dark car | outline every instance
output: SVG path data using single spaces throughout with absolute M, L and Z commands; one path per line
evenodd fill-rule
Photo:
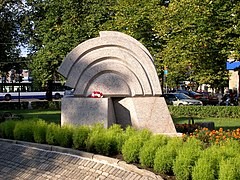
M 169 93 L 161 95 L 161 96 L 165 98 L 166 103 L 169 105 L 179 106 L 186 105 L 200 105 L 200 106 L 204 104 L 200 101 L 192 98 L 183 93 Z
M 208 101 L 207 100 L 207 105 L 218 105 L 219 104 L 219 100 L 218 96 L 215 95 L 215 94 L 208 92 L 200 92 L 200 94 L 202 94 L 204 99 L 205 97 Z
M 194 91 L 182 90 L 178 90 L 175 92 L 182 93 L 183 93 L 194 99 L 195 99 L 199 100 L 203 102 L 203 105 L 208 105 L 208 99 L 202 94 Z

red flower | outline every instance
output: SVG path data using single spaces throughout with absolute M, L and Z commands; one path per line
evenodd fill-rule
M 94 91 L 93 93 L 88 96 L 88 97 L 95 98 L 102 98 L 103 97 L 103 93 L 98 91 Z

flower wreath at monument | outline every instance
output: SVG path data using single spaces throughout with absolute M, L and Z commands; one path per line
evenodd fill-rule
M 103 93 L 99 91 L 93 91 L 92 94 L 91 94 L 87 97 L 96 98 L 102 98 L 103 97 Z

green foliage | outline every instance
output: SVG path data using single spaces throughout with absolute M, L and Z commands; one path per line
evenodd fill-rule
M 121 137 L 121 132 L 118 126 L 114 126 L 109 129 L 105 129 L 102 124 L 96 124 L 94 126 L 89 134 L 86 145 L 86 147 L 88 151 L 104 155 L 114 155 L 118 153 L 119 151 L 119 146 L 120 146 L 122 142 Z
M 14 131 L 14 139 L 19 140 L 31 142 L 34 142 L 34 128 L 33 128 L 36 124 L 36 122 L 35 121 L 23 120 L 25 121 L 20 121 L 16 123 L 15 127 L 13 133 Z
M 27 31 L 27 36 L 30 40 L 30 46 L 35 54 L 32 58 L 31 68 L 33 77 L 42 84 L 44 84 L 46 80 L 53 78 L 64 80 L 57 71 L 58 68 L 65 56 L 75 47 L 80 43 L 86 40 L 97 36 L 101 25 L 109 19 L 110 13 L 109 7 L 116 1 L 108 0 L 104 0 L 100 1 L 96 0 L 87 0 L 83 1 L 73 0 L 63 0 L 59 1 L 27 1 L 27 3 L 30 7 L 28 13 L 29 14 L 26 18 L 26 23 L 22 28 Z M 34 21 L 34 31 L 31 31 L 33 24 Z M 50 62 L 49 66 L 48 60 Z
M 0 30 L 1 34 L 0 39 L 0 60 L 1 64 L 0 69 L 0 73 L 6 75 L 9 70 L 10 70 L 15 64 L 16 68 L 20 68 L 18 63 L 14 63 L 12 62 L 16 61 L 20 60 L 19 56 L 20 52 L 18 45 L 19 46 L 22 41 L 22 44 L 25 40 L 21 38 L 22 34 L 20 32 L 20 28 L 19 28 L 23 18 L 24 14 L 22 13 L 24 10 L 23 4 L 18 1 L 13 0 L 10 0 L 6 1 L 1 1 L 0 6 L 0 13 L 1 11 L 0 20 Z M 10 63 L 5 63 L 8 62 Z
M 38 120 L 35 125 L 34 128 L 34 141 L 37 143 L 46 143 L 46 136 L 47 128 L 48 124 L 43 120 Z
M 53 145 L 59 145 L 58 140 L 57 142 L 57 137 L 59 133 L 58 133 L 60 130 L 60 126 L 54 123 L 50 123 L 47 128 L 46 136 L 46 140 L 48 144 Z
M 9 121 L 6 121 L 0 124 L 0 136 L 1 138 L 14 139 L 14 129 L 17 121 L 11 120 L 7 120 Z
M 240 164 L 239 159 L 240 158 L 239 155 L 238 156 L 229 158 L 230 159 L 221 160 L 220 165 L 219 176 L 219 180 L 227 180 L 240 179 L 240 172 L 239 168 Z
M 178 106 L 168 106 L 170 112 L 172 116 L 177 117 L 189 117 L 190 114 L 193 117 L 197 117 L 201 118 L 206 117 L 210 117 L 229 118 L 240 118 L 240 112 L 238 107 L 236 106 Z
M 229 142 L 224 142 L 227 144 L 219 145 L 213 145 L 207 149 L 203 151 L 203 152 L 200 157 L 196 163 L 196 165 L 193 169 L 193 175 L 192 173 L 193 179 L 193 180 L 201 179 L 205 180 L 204 179 L 212 180 L 210 179 L 217 179 L 219 178 L 219 174 L 220 162 L 224 160 L 224 161 L 230 158 L 230 159 L 236 157 L 234 156 L 238 155 L 239 143 L 238 143 L 235 141 L 231 141 Z
M 172 169 L 174 161 L 175 161 L 177 154 L 178 149 L 182 147 L 183 143 L 183 140 L 180 138 L 171 138 L 168 142 L 166 146 L 161 146 L 157 149 L 154 161 L 154 167 L 153 165 L 154 171 L 161 173 L 171 174 L 173 173 L 173 169 Z
M 62 147 L 68 147 L 68 148 L 72 147 L 73 141 L 72 137 L 73 135 L 73 131 L 75 130 L 73 126 L 71 125 L 64 125 L 56 131 L 56 136 L 55 136 L 57 143 L 58 144 Z
M 186 180 L 191 179 L 192 171 L 193 167 L 195 166 L 195 162 L 198 158 L 200 155 L 200 154 L 202 151 L 203 146 L 201 141 L 194 139 L 188 139 L 179 150 L 177 153 L 178 154 L 174 163 L 173 164 L 173 171 L 177 179 L 182 180 Z
M 143 130 L 139 131 L 135 131 L 137 132 L 134 134 L 126 140 L 122 148 L 122 152 L 124 160 L 129 163 L 134 162 L 138 163 L 139 161 L 139 154 L 140 150 L 146 141 L 151 137 L 151 133 L 147 130 Z
M 193 169 L 192 175 L 192 179 L 195 180 L 199 179 L 206 180 L 213 180 L 217 179 L 218 173 L 219 164 L 220 152 L 219 146 L 213 146 L 203 151 L 200 157 L 196 163 L 196 165 Z
M 88 135 L 90 132 L 90 127 L 88 126 L 79 126 L 77 127 L 76 127 L 73 133 L 73 148 L 78 149 L 85 149 L 86 147 L 86 141 L 88 137 Z
M 199 84 L 209 84 L 213 87 L 217 87 L 226 86 L 227 78 L 227 73 L 225 69 L 225 62 L 231 50 L 236 48 L 236 46 L 232 47 L 232 37 L 235 43 L 239 44 L 239 31 L 233 28 L 233 25 L 237 26 L 236 16 L 239 17 L 235 11 L 239 5 L 239 2 L 224 1 L 216 0 L 218 1 L 182 0 L 172 0 L 170 3 L 168 8 L 160 8 L 161 16 L 157 12 L 150 17 L 155 21 L 154 29 L 158 32 L 157 34 L 165 41 L 164 48 L 160 50 L 158 56 L 162 59 L 164 64 L 168 66 L 169 71 L 168 76 L 168 85 L 176 86 L 180 80 L 189 80 L 197 82 Z
M 141 165 L 145 167 L 153 167 L 154 163 L 155 155 L 157 149 L 162 147 L 166 145 L 169 139 L 169 137 L 162 135 L 153 135 L 155 136 L 151 136 L 150 139 L 145 142 L 139 153 L 139 157 Z
M 238 141 L 233 140 L 229 140 L 229 141 L 221 143 L 220 145 L 213 145 L 203 151 L 200 156 L 197 162 L 196 161 L 196 165 L 193 169 L 193 173 L 192 174 L 193 180 L 201 179 L 206 180 L 211 180 L 220 179 L 219 175 L 221 174 L 222 178 L 225 177 L 228 179 L 227 176 L 228 176 L 224 171 L 223 173 L 223 169 L 228 168 L 230 168 L 228 166 L 232 163 L 231 160 L 235 158 L 239 155 L 238 151 L 240 147 L 240 145 Z M 237 175 L 233 173 L 238 173 L 238 171 L 233 170 L 235 166 L 233 166 L 232 172 L 230 171 L 229 177 L 233 176 Z M 223 162 L 227 163 L 225 167 L 223 164 Z M 228 162 L 225 162 L 229 159 L 232 159 Z M 221 172 L 220 173 L 220 168 L 222 168 Z
M 46 109 L 44 110 L 50 109 L 54 110 L 55 109 L 60 110 L 61 108 L 61 101 L 44 101 L 42 102 L 38 101 L 34 101 L 36 102 L 32 102 L 31 105 L 33 109 L 43 110 Z
M 107 134 L 110 138 L 112 142 L 111 148 L 112 146 L 110 154 L 117 154 L 121 153 L 122 147 L 125 142 L 125 139 L 123 130 L 119 124 L 114 124 L 109 128 L 107 130 Z

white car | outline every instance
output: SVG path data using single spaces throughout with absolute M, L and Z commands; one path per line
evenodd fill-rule
M 162 97 L 164 97 L 166 101 L 167 104 L 170 105 L 178 106 L 187 105 L 198 105 L 202 106 L 203 105 L 202 101 L 194 99 L 192 99 L 192 98 L 188 96 L 183 93 L 166 93 L 168 94 L 163 94 Z

